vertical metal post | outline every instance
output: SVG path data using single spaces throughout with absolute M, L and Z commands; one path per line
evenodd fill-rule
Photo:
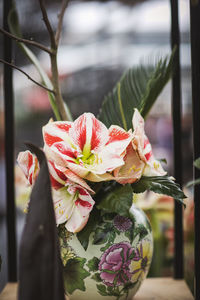
M 197 0 L 191 0 L 190 2 L 191 36 L 191 46 L 192 68 L 192 89 L 193 111 L 193 129 L 194 159 L 200 158 L 200 2 Z M 195 209 L 194 213 L 195 217 L 195 263 L 195 299 L 200 299 L 200 262 L 199 258 L 200 248 L 200 186 L 196 185 L 194 188 L 194 199 Z M 200 170 L 194 168 L 194 179 L 200 178 Z
M 171 42 L 172 50 L 176 45 L 176 51 L 174 60 L 175 64 L 175 68 L 172 80 L 172 104 L 173 130 L 174 159 L 174 175 L 178 183 L 182 186 L 182 150 L 181 146 L 182 144 L 181 137 L 182 139 L 181 128 L 181 86 L 180 63 L 180 34 L 179 29 L 178 6 L 178 0 L 170 0 L 171 4 Z M 176 279 L 183 278 L 183 234 L 182 207 L 179 203 L 175 202 L 174 220 L 175 236 L 175 242 L 174 265 L 174 276 Z
M 4 88 L 5 110 L 5 145 L 6 167 L 6 186 L 7 208 L 7 234 L 8 256 L 8 281 L 16 281 L 17 277 L 16 256 L 16 243 L 15 220 L 15 206 L 14 183 L 14 120 L 13 97 L 12 69 L 8 66 L 4 65 Z M 12 41 L 8 37 L 4 35 L 4 60 L 10 62 L 11 62 L 12 58 Z M 4 0 L 3 17 L 3 26 L 5 30 L 9 31 L 7 20 L 8 14 L 11 8 L 12 0 Z

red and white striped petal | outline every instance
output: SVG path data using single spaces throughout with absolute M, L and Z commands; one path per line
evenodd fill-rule
M 47 155 L 48 159 L 59 165 L 66 167 L 68 166 L 68 162 L 75 163 L 76 163 L 77 155 L 78 155 L 76 150 L 69 146 L 66 142 L 62 141 L 54 144 L 50 147 L 46 146 L 45 145 L 44 150 Z
M 106 144 L 106 150 L 107 150 L 113 153 L 121 155 L 126 149 L 132 139 L 132 134 L 131 130 L 128 132 L 127 132 L 122 128 L 118 126 L 114 126 L 114 125 L 109 128 L 109 139 L 107 143 Z
M 109 152 L 105 147 L 104 150 L 100 153 L 98 154 L 98 158 L 96 164 L 93 165 L 93 169 L 91 169 L 92 172 L 96 174 L 101 175 L 105 174 L 107 172 L 111 172 L 115 169 L 123 165 L 124 163 L 123 157 L 117 154 L 114 153 L 116 152 Z
M 145 134 L 144 139 L 144 148 L 143 153 L 147 162 L 153 157 L 152 148 L 151 144 L 150 144 L 149 140 Z
M 87 191 L 78 185 L 70 184 L 70 182 L 68 186 L 59 190 L 53 190 L 53 195 L 54 205 L 56 217 L 56 221 L 58 225 L 66 222 L 65 226 L 69 232 L 77 232 L 81 230 L 86 224 L 89 216 L 89 214 L 92 209 L 95 202 Z
M 79 185 L 87 190 L 93 194 L 95 193 L 90 187 L 84 180 L 74 173 L 69 169 L 58 166 L 56 167 L 71 181 Z
M 114 170 L 114 174 L 115 180 L 121 184 L 133 183 L 141 178 L 145 164 L 144 163 L 139 157 L 137 153 L 133 148 L 131 142 L 127 148 L 126 153 L 124 160 L 125 164 L 121 167 Z
M 80 176 L 82 178 L 86 178 L 86 177 L 90 171 L 90 169 L 82 165 L 69 162 L 68 163 L 67 165 L 70 170 L 78 176 Z
M 133 139 L 132 144 L 133 142 L 133 147 L 138 154 L 141 160 L 145 163 L 145 167 L 143 173 L 144 175 L 149 176 L 162 176 L 166 174 L 161 165 L 160 162 L 155 159 L 153 154 L 151 145 L 148 138 L 145 134 L 144 127 L 144 120 L 136 108 L 133 117 L 133 124 L 134 130 L 133 135 Z
M 33 185 L 39 172 L 39 163 L 36 156 L 31 153 L 31 152 L 27 150 L 28 151 L 20 152 L 18 155 L 17 161 L 20 167 L 24 173 L 30 185 Z
M 57 167 L 52 161 L 48 161 L 49 172 L 50 174 L 51 184 L 54 189 L 59 189 L 65 186 L 67 179 L 66 175 L 61 171 Z
M 55 122 L 50 121 L 48 124 L 43 127 L 43 138 L 46 145 L 50 147 L 54 144 L 58 142 L 65 141 L 68 143 L 70 143 L 69 135 L 68 134 L 70 129 L 72 125 L 72 122 L 63 121 L 59 121 Z
M 89 113 L 83 113 L 79 118 L 74 121 L 73 126 L 70 130 L 69 133 L 70 137 L 72 138 L 75 145 L 77 145 L 85 157 L 89 156 L 91 152 L 92 151 L 97 152 L 101 150 L 108 140 L 108 130 L 104 124 L 98 120 L 97 120 L 93 114 Z
M 87 222 L 89 217 L 89 214 L 91 211 L 95 202 L 94 201 L 88 193 L 84 195 L 80 192 L 79 195 L 78 199 L 75 202 L 75 206 L 71 217 L 65 226 L 68 231 L 73 232 L 78 232 L 83 229 Z
M 69 188 L 65 187 L 57 190 L 53 189 L 52 192 L 54 205 L 56 220 L 57 225 L 65 223 L 71 216 L 73 212 L 74 206 L 74 194 L 69 193 L 68 189 Z
M 137 152 L 139 156 L 142 161 L 146 162 L 146 158 L 144 154 L 145 135 L 144 126 L 144 120 L 137 109 L 135 109 L 135 110 L 132 121 L 134 130 L 133 135 L 133 146 L 134 148 Z

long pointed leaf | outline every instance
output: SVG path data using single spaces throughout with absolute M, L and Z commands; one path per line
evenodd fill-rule
M 135 69 L 135 67 L 128 70 L 122 77 L 119 81 L 114 88 L 112 92 L 107 95 L 104 100 L 99 115 L 99 119 L 108 127 L 112 125 L 112 124 L 121 126 L 126 130 L 132 128 L 132 118 L 135 107 L 140 111 L 141 115 L 145 118 L 162 90 L 170 78 L 172 73 L 173 66 L 174 50 L 170 58 L 168 57 L 161 59 L 154 65 L 141 65 Z

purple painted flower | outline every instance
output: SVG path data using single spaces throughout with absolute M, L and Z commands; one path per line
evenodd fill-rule
M 118 286 L 126 284 L 125 283 L 130 281 L 132 275 L 130 272 L 129 266 L 131 262 L 130 256 L 133 252 L 134 250 L 128 242 L 120 242 L 122 243 L 115 244 L 108 248 L 102 256 L 99 265 L 99 270 L 101 271 L 100 276 L 104 283 L 109 286 L 114 286 L 114 285 Z
M 124 232 L 131 228 L 132 224 L 131 220 L 128 218 L 123 216 L 117 215 L 116 217 L 115 215 L 114 221 L 114 225 L 120 232 Z

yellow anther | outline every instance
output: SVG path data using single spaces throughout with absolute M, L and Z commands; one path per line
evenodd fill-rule
M 154 162 L 154 168 L 157 170 L 159 167 L 159 163 Z
M 129 169 L 128 174 L 133 170 L 134 172 L 136 170 L 136 166 L 133 164 L 131 168 Z
M 28 209 L 26 208 L 25 207 L 23 211 L 25 212 L 23 213 L 28 213 Z
M 59 211 L 59 215 L 60 213 L 62 215 L 64 212 L 61 208 Z

